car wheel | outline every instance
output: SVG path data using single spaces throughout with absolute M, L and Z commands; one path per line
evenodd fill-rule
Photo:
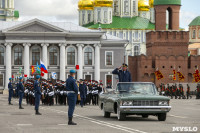
M 143 114 L 142 117 L 144 118 L 148 118 L 150 116 L 146 114 Z
M 119 107 L 117 110 L 117 117 L 119 121 L 124 121 L 126 117 L 126 114 L 121 113 Z
M 160 113 L 162 114 L 158 114 L 158 120 L 161 121 L 165 121 L 166 119 L 166 115 L 167 117 L 166 113 Z
M 110 115 L 111 113 L 105 111 L 104 106 L 103 107 L 103 116 L 106 118 L 110 118 Z

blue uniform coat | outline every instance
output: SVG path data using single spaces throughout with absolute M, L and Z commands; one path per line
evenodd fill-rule
M 128 71 L 119 70 L 117 67 L 112 73 L 113 74 L 117 74 L 119 78 L 119 82 L 132 82 L 131 73 Z

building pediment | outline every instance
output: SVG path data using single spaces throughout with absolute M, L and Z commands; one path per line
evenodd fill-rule
M 3 30 L 4 33 L 15 32 L 38 32 L 36 33 L 41 32 L 52 32 L 50 33 L 55 32 L 57 33 L 62 32 L 66 32 L 65 30 L 56 26 L 50 24 L 46 22 L 42 21 L 38 19 L 34 19 L 29 21 L 28 21 L 24 23 L 19 24 L 9 28 Z

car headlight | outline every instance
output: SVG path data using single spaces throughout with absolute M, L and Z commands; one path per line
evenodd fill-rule
M 133 102 L 131 101 L 123 101 L 122 104 L 122 106 L 132 106 L 133 104 Z
M 168 106 L 169 105 L 169 101 L 159 101 L 159 106 Z

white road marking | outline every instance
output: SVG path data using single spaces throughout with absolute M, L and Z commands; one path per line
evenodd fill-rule
M 82 118 L 84 120 L 88 120 L 94 123 L 103 125 L 108 127 L 112 127 L 113 128 L 122 130 L 127 132 L 134 133 L 134 132 L 141 133 L 146 133 L 148 132 L 141 131 L 139 130 L 126 127 L 114 124 L 102 121 L 87 117 L 75 114 L 74 113 L 74 117 L 78 117 L 79 119 Z M 59 110 L 47 108 L 47 109 L 52 110 L 56 112 L 67 113 L 67 112 Z
M 58 124 L 58 126 L 67 126 L 67 124 Z
M 188 117 L 178 116 L 174 115 L 170 115 L 168 116 L 179 118 L 186 118 Z
M 17 126 L 32 126 L 32 124 L 17 124 Z

